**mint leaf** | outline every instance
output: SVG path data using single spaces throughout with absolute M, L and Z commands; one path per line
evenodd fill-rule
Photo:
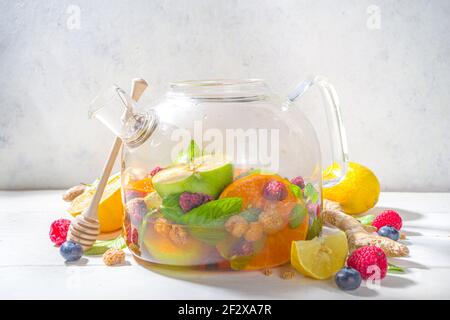
M 208 202 L 198 207 L 193 209 L 187 213 L 180 217 L 180 221 L 190 226 L 202 226 L 214 224 L 221 223 L 227 218 L 232 215 L 239 212 L 242 207 L 242 198 L 226 198 Z
M 84 255 L 90 256 L 97 255 L 101 255 L 109 249 L 113 248 L 116 249 L 123 249 L 126 247 L 126 243 L 123 237 L 119 236 L 118 238 L 111 240 L 104 241 L 102 240 L 97 240 L 92 247 L 88 250 L 84 252 Z
M 308 182 L 304 189 L 304 196 L 310 200 L 312 204 L 313 203 L 316 203 L 318 199 L 319 195 L 319 194 L 312 184 Z
M 310 240 L 318 236 L 320 233 L 322 229 L 323 222 L 321 218 L 320 217 L 316 217 L 309 228 L 308 233 L 306 239 L 309 240 Z
M 302 189 L 298 186 L 294 184 L 290 184 L 290 188 L 292 193 L 293 193 L 295 197 L 300 199 L 303 195 Z
M 228 236 L 224 228 L 224 223 L 230 216 L 239 212 L 242 206 L 242 199 L 238 198 L 226 198 L 208 202 L 192 210 L 180 217 L 180 221 L 184 224 L 186 224 L 191 235 L 201 241 L 211 245 L 214 245 L 223 240 Z
M 188 229 L 191 235 L 197 239 L 209 245 L 213 246 L 225 239 L 228 235 L 225 229 L 221 226 L 206 225 L 204 226 L 188 226 Z
M 192 139 L 186 149 L 180 152 L 175 161 L 175 163 L 187 163 L 192 161 L 193 159 L 202 155 L 202 153 L 199 147 L 195 141 L 193 140 Z
M 373 220 L 375 219 L 375 215 L 367 215 L 360 217 L 356 218 L 361 224 L 366 225 L 372 225 Z
M 404 269 L 391 263 L 388 263 L 388 268 L 387 272 L 394 273 L 404 273 L 405 271 Z
M 260 214 L 262 210 L 258 208 L 249 208 L 246 210 L 242 211 L 239 215 L 243 217 L 249 222 L 255 222 L 258 220 L 259 214 Z
M 181 194 L 171 194 L 171 195 L 164 197 L 160 209 L 163 216 L 167 219 L 176 223 L 182 223 L 181 220 L 183 216 L 183 211 L 180 206 L 179 203 L 179 199 Z
M 305 217 L 307 213 L 307 209 L 303 206 L 297 203 L 291 211 L 288 219 L 289 227 L 293 229 L 297 228 L 304 220 L 304 216 Z

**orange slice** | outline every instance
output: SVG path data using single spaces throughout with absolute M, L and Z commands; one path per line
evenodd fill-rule
M 128 189 L 129 189 L 141 192 L 148 193 L 152 192 L 155 190 L 152 183 L 152 179 L 151 177 L 147 177 L 147 178 L 131 182 L 125 187 Z
M 104 233 L 116 231 L 122 227 L 123 219 L 124 215 L 121 194 L 121 188 L 120 175 L 116 174 L 109 178 L 100 202 L 98 209 L 98 215 L 100 227 L 100 231 Z M 94 186 L 88 188 L 71 202 L 68 212 L 75 217 L 88 208 L 96 190 L 95 184 Z
M 258 174 L 249 175 L 239 179 L 230 184 L 222 193 L 220 198 L 235 197 L 241 198 L 243 202 L 243 209 L 250 207 L 259 208 L 263 210 L 267 208 L 274 210 L 283 217 L 287 221 L 290 213 L 297 203 L 304 205 L 303 201 L 295 197 L 291 190 L 289 181 L 277 175 L 269 174 Z M 303 240 L 306 238 L 308 227 L 308 215 L 306 214 L 303 221 L 297 228 L 293 229 L 287 226 L 277 233 L 267 236 L 263 249 L 255 256 L 250 261 L 245 268 L 247 270 L 259 269 L 267 267 L 272 267 L 284 264 L 288 262 L 290 258 L 291 246 L 292 241 Z M 280 201 L 274 201 L 266 200 L 263 196 L 263 189 L 266 183 L 272 180 L 276 180 L 285 184 L 288 194 L 284 200 Z

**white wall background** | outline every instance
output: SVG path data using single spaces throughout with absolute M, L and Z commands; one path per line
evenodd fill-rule
M 282 92 L 308 74 L 326 74 L 336 86 L 342 100 L 344 120 L 348 136 L 351 159 L 371 167 L 380 179 L 384 190 L 432 191 L 450 191 L 450 0 L 322 0 L 174 1 L 135 1 L 87 0 L 17 1 L 1 0 L 0 14 L 0 189 L 59 188 L 94 179 L 101 169 L 113 138 L 103 126 L 87 117 L 88 104 L 101 87 L 114 83 L 128 88 L 130 79 L 137 76 L 144 77 L 153 87 L 143 98 L 144 104 L 165 91 L 168 81 L 198 78 L 226 78 L 257 77 L 266 79 L 275 91 Z M 373 5 L 379 8 L 380 26 L 377 30 L 376 15 L 370 14 Z M 77 7 L 80 11 L 79 30 L 75 19 Z

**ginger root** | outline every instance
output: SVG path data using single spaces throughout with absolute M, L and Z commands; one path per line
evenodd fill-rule
M 82 194 L 86 190 L 87 186 L 83 184 L 82 184 L 72 187 L 65 192 L 62 197 L 64 201 L 68 202 L 72 202 L 75 198 Z
M 382 237 L 372 232 L 376 231 L 375 227 L 362 225 L 358 220 L 342 212 L 339 204 L 335 202 L 324 200 L 324 209 L 322 213 L 323 221 L 328 224 L 336 227 L 345 232 L 346 234 L 350 252 L 364 246 L 375 246 L 380 247 L 389 257 L 401 257 L 409 255 L 409 249 L 405 245 L 385 237 Z

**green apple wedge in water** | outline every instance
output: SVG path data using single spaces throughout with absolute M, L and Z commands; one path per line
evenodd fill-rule
M 189 163 L 175 164 L 157 173 L 152 179 L 153 186 L 161 197 L 165 197 L 171 194 L 186 192 L 207 194 L 217 198 L 224 188 L 233 181 L 233 166 L 229 160 L 224 156 L 218 155 L 207 155 L 195 158 Z

